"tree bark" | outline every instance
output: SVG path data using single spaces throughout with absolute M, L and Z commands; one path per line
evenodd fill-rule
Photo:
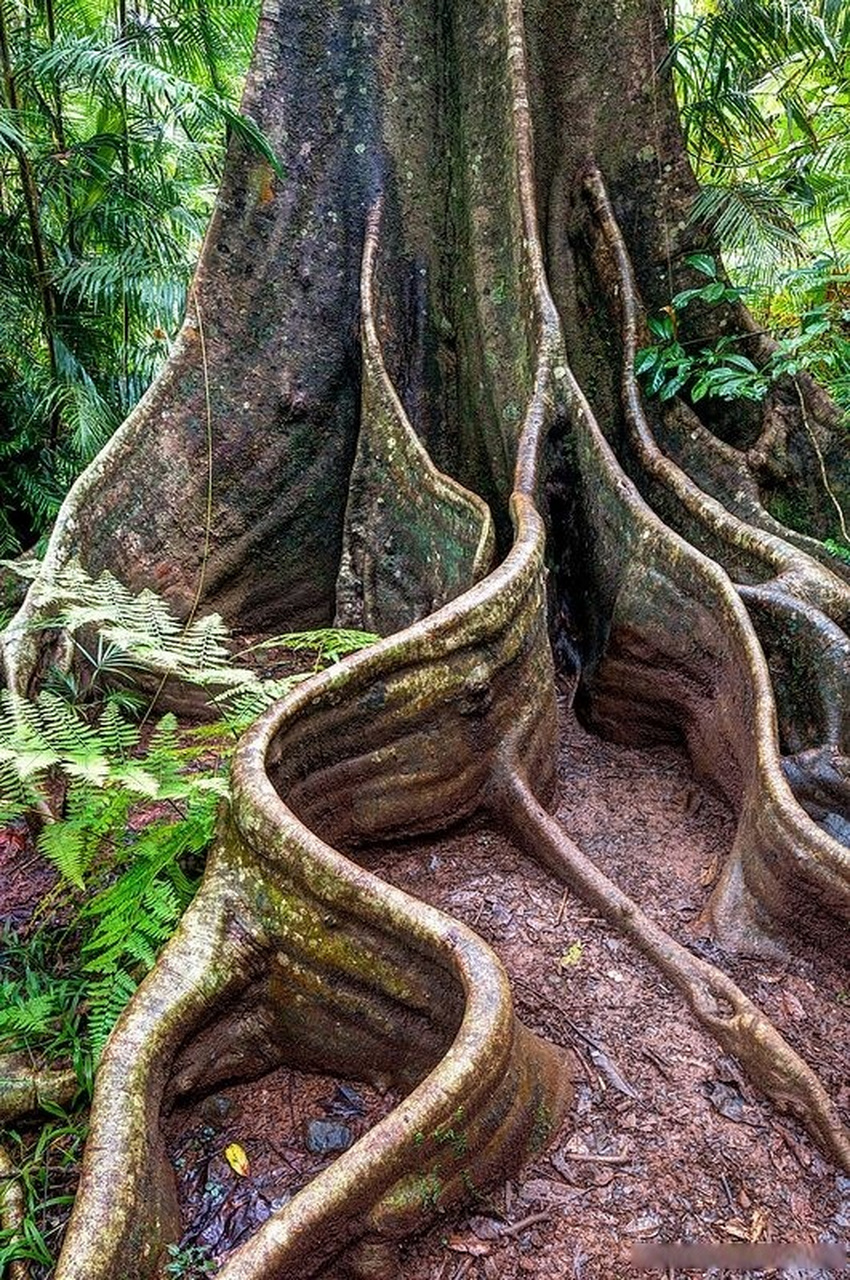
M 215 609 L 244 631 L 289 630 L 337 618 L 381 631 L 381 643 L 302 685 L 251 729 L 236 755 L 233 798 L 196 901 L 110 1039 L 100 1068 L 83 1180 L 56 1277 L 105 1280 L 157 1275 L 178 1223 L 158 1118 L 176 1099 L 289 1060 L 409 1088 L 402 1105 L 223 1262 L 224 1280 L 316 1273 L 336 1250 L 356 1275 L 392 1275 L 392 1241 L 433 1217 L 421 1180 L 438 1176 L 445 1204 L 504 1174 L 562 1113 L 569 1095 L 564 1064 L 517 1023 L 502 968 L 476 935 L 388 886 L 357 864 L 357 849 L 487 816 L 618 924 L 655 961 L 721 1043 L 738 1054 L 768 1096 L 795 1111 L 834 1160 L 850 1169 L 848 1134 L 814 1074 L 725 976 L 690 955 L 599 874 L 545 812 L 554 792 L 555 655 L 580 673 L 579 708 L 600 731 L 640 742 L 684 740 L 697 769 L 731 800 L 739 825 L 712 909 L 723 945 L 758 952 L 787 948 L 794 930 L 846 949 L 850 859 L 828 815 L 848 745 L 848 579 L 817 541 L 831 519 L 820 464 L 841 504 L 848 490 L 834 414 L 808 383 L 764 421 L 713 407 L 702 421 L 682 402 L 663 415 L 642 402 L 632 369 L 646 305 L 660 305 L 691 280 L 683 255 L 702 244 L 686 215 L 694 191 L 668 82 L 659 73 L 666 40 L 660 5 L 620 0 L 613 6 L 535 1 L 266 0 L 245 105 L 282 154 L 287 180 L 236 146 L 207 239 L 181 341 L 163 376 L 65 502 L 42 572 L 6 641 L 6 678 L 23 692 L 38 674 L 37 618 L 44 581 L 71 557 L 165 592 L 184 614 Z M 415 1134 L 434 1134 L 460 1111 L 468 1126 L 467 1156 L 456 1166 Z M 777 493 L 798 495 L 808 529 L 788 531 L 770 511 Z

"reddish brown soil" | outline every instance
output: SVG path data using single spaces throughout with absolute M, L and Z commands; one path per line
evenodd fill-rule
M 328 1121 L 347 1127 L 353 1141 L 392 1109 L 399 1099 L 390 1094 L 383 1096 L 357 1082 L 339 1082 L 282 1068 L 257 1081 L 224 1088 L 198 1106 L 180 1107 L 169 1119 L 165 1132 L 176 1172 L 184 1222 L 183 1247 L 197 1247 L 211 1257 L 237 1246 L 274 1210 L 282 1207 L 335 1157 L 310 1153 L 306 1144 L 306 1128 L 309 1120 Z M 238 1154 L 227 1150 L 237 1143 L 247 1159 L 247 1171 L 238 1167 Z
M 26 823 L 21 820 L 0 827 L 0 928 L 18 929 L 30 920 L 38 905 L 56 881 L 56 872 L 38 853 Z
M 575 1108 L 552 1147 L 468 1214 L 446 1220 L 403 1250 L 405 1280 L 483 1280 L 555 1277 L 595 1280 L 638 1274 L 629 1268 L 629 1245 L 642 1241 L 846 1241 L 850 1224 L 850 1181 L 820 1156 L 802 1130 L 758 1097 L 647 961 L 587 908 L 493 831 L 478 831 L 382 853 L 382 875 L 469 924 L 493 945 L 511 975 L 519 1014 L 531 1028 L 575 1054 L 580 1065 Z M 725 805 L 694 782 L 685 755 L 674 748 L 636 749 L 598 741 L 567 715 L 562 742 L 560 818 L 569 834 L 674 935 L 731 974 L 812 1064 L 849 1115 L 847 1029 L 850 977 L 827 956 L 804 950 L 786 963 L 729 960 L 708 939 L 700 916 L 720 861 L 728 849 L 734 826 Z M 231 1106 L 225 1117 L 220 1102 L 177 1113 L 170 1123 L 170 1140 L 187 1212 L 187 1242 L 209 1243 L 224 1223 L 219 1245 L 238 1238 L 294 1193 L 332 1157 L 312 1156 L 305 1150 L 304 1124 L 341 1104 L 335 1081 L 280 1071 L 265 1080 L 220 1091 Z M 352 1082 L 366 1114 L 341 1118 L 358 1133 L 386 1112 L 392 1102 Z M 251 1165 L 247 1178 L 231 1170 L 223 1151 L 233 1141 L 242 1145 Z M 735 1272 L 749 1276 L 828 1275 L 811 1270 Z
M 635 949 L 495 832 L 479 831 L 381 852 L 380 872 L 396 884 L 473 926 L 495 948 L 511 975 L 520 1017 L 544 1037 L 575 1052 L 581 1065 L 576 1107 L 553 1147 L 468 1215 L 447 1220 L 405 1248 L 403 1272 L 407 1280 L 447 1280 L 561 1276 L 597 1280 L 629 1273 L 629 1245 L 642 1241 L 824 1241 L 845 1239 L 850 1225 L 850 1182 L 821 1158 L 800 1128 L 759 1099 L 714 1042 L 698 1029 L 677 996 Z M 846 1040 L 850 978 L 826 956 L 805 952 L 786 964 L 732 961 L 709 941 L 700 914 L 734 830 L 726 805 L 694 782 L 684 753 L 669 747 L 636 749 L 598 741 L 566 715 L 562 740 L 560 818 L 566 829 L 607 872 L 683 941 L 729 972 L 819 1070 L 832 1093 L 848 1104 Z M 333 1097 L 333 1083 L 279 1072 L 263 1084 L 258 1106 L 255 1084 L 224 1091 L 242 1110 L 232 1123 L 206 1137 L 216 1151 L 237 1140 L 255 1161 L 261 1201 L 272 1169 L 286 1197 L 328 1161 L 305 1153 L 304 1126 Z M 364 1122 L 376 1122 L 388 1105 L 357 1087 L 371 1104 Z M 218 1155 L 217 1173 L 238 1197 L 238 1180 Z M 745 1272 L 766 1277 L 778 1271 Z
M 544 1037 L 573 1049 L 583 1062 L 576 1107 L 554 1145 L 471 1217 L 447 1223 L 408 1248 L 404 1273 L 408 1280 L 457 1280 L 466 1277 L 570 1277 L 598 1280 L 629 1274 L 629 1245 L 639 1241 L 846 1241 L 850 1224 L 850 1181 L 822 1159 L 800 1128 L 757 1097 L 649 963 L 589 910 L 495 833 L 480 833 L 398 853 L 384 867 L 387 878 L 474 926 L 502 958 L 511 976 L 520 1017 Z M 570 835 L 617 881 L 675 935 L 727 970 L 808 1058 L 850 1114 L 847 1045 L 849 977 L 826 956 L 805 952 L 787 964 L 732 963 L 704 939 L 699 917 L 718 861 L 729 848 L 733 823 L 725 805 L 694 782 L 684 753 L 669 747 L 635 749 L 598 741 L 567 716 L 563 731 L 558 815 Z M 499 1227 L 546 1214 L 518 1234 L 498 1237 Z M 773 1277 L 781 1272 L 762 1270 L 745 1274 Z

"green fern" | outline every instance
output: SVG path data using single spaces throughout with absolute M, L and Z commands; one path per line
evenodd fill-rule
M 184 625 L 163 598 L 147 588 L 135 595 L 106 570 L 94 580 L 75 559 L 38 581 L 41 629 L 64 629 L 82 649 L 77 633 L 95 626 L 100 640 L 116 649 L 110 666 L 99 652 L 98 658 L 82 650 L 92 669 L 130 676 L 135 669 L 165 674 L 211 691 L 211 702 L 239 720 L 257 714 L 288 691 L 295 679 L 304 679 L 304 673 L 282 679 L 264 679 L 249 668 L 237 666 L 231 653 L 232 636 L 218 613 L 203 615 Z M 379 638 L 373 633 L 353 629 L 324 628 L 278 635 L 242 649 L 238 657 L 278 649 L 312 653 L 314 670 L 374 643 Z M 29 579 L 38 575 L 28 562 L 22 571 Z M 18 573 L 16 561 L 0 561 L 4 565 Z
M 85 987 L 89 1006 L 87 1030 L 93 1061 L 96 1065 L 112 1029 L 137 988 L 138 982 L 123 969 L 92 981 Z
M 235 667 L 228 648 L 230 633 L 218 614 L 204 615 L 184 625 L 164 599 L 148 588 L 135 595 L 106 570 L 94 579 L 74 560 L 39 583 L 39 598 L 42 618 L 38 625 L 43 629 L 61 628 L 74 637 L 84 629 L 96 627 L 100 638 L 125 657 L 127 670 L 140 669 L 167 674 L 201 687 L 242 684 L 258 679 L 251 671 Z M 15 561 L 6 561 L 6 566 L 15 569 Z M 92 664 L 96 661 L 86 654 Z
M 52 808 L 54 819 L 43 824 L 37 847 L 59 872 L 73 916 L 77 960 L 73 975 L 54 992 L 24 984 L 0 989 L 10 1012 L 0 1019 L 0 1049 L 6 1037 L 35 1053 L 49 1041 L 55 1025 L 85 1009 L 85 1028 L 75 1043 L 74 1055 L 92 1069 L 120 1012 L 174 930 L 195 891 L 204 854 L 213 836 L 219 804 L 228 794 L 226 763 L 239 729 L 311 672 L 270 679 L 235 664 L 230 652 L 230 635 L 218 615 L 209 615 L 184 626 L 161 597 L 148 590 L 135 595 L 107 572 L 94 579 L 74 562 L 37 584 L 44 626 L 68 629 L 90 669 L 88 684 L 72 672 L 51 672 L 50 685 L 33 702 L 4 691 L 0 696 L 0 819 Z M 223 713 L 218 723 L 187 734 L 170 713 L 161 717 L 146 740 L 114 696 L 92 699 L 92 675 L 127 677 L 135 667 L 169 674 L 209 690 L 211 703 Z M 375 641 L 370 633 L 326 629 L 277 636 L 244 652 L 284 648 L 311 653 L 313 670 Z M 36 579 L 38 567 L 26 565 L 23 574 Z
M 27 1048 L 33 1039 L 42 1038 L 63 1006 L 67 984 L 58 990 L 44 990 L 31 994 L 14 982 L 1 982 L 0 987 L 0 1048 L 18 1049 Z
M 211 699 L 212 703 L 220 710 L 228 725 L 237 733 L 251 724 L 257 717 L 292 690 L 296 685 L 309 677 L 310 672 L 294 674 L 280 679 L 251 680 L 227 689 Z
M 846 564 L 850 564 L 850 545 L 835 539 L 826 539 L 823 544 L 829 553 Z
M 98 1058 L 113 1023 L 136 986 L 139 978 L 153 966 L 157 955 L 174 930 L 196 887 L 196 880 L 183 869 L 186 860 L 199 860 L 213 836 L 217 809 L 217 794 L 199 790 L 191 799 L 181 820 L 173 822 L 153 821 L 134 837 L 128 852 L 129 864 L 120 876 L 85 903 L 79 917 L 86 934 L 81 950 L 89 1011 L 89 1030 L 95 1062 Z
M 292 651 L 311 651 L 315 656 L 315 667 L 338 662 L 343 657 L 370 645 L 379 638 L 373 633 L 355 629 L 337 628 L 321 628 L 277 635 L 247 647 L 243 652 L 247 653 L 282 648 Z
M 61 957 L 68 954 L 62 943 L 62 938 L 55 939 L 46 932 L 36 934 L 26 944 L 19 941 L 11 929 L 7 926 L 0 935 L 0 1054 L 25 1051 L 30 1056 L 41 1056 L 51 1061 L 57 1058 L 71 1059 L 82 1085 L 91 1077 L 90 1057 L 82 1035 L 83 979 L 79 972 L 69 971 Z

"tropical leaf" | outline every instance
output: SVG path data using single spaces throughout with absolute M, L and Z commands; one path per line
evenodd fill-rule
M 259 0 L 157 0 L 124 14 L 107 0 L 54 0 L 48 12 L 42 4 L 7 4 L 8 61 L 5 104 L 0 103 L 0 428 L 0 555 L 34 543 L 53 521 L 66 490 L 138 400 L 164 360 L 185 313 L 186 291 L 217 189 L 227 136 L 237 136 L 277 166 L 268 142 L 237 105 L 259 11 Z M 27 214 L 27 183 L 39 190 L 36 220 Z M 35 267 L 39 260 L 47 265 L 44 278 Z

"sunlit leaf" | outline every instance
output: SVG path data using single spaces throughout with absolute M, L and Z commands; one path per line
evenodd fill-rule
M 246 1153 L 242 1146 L 237 1143 L 232 1143 L 225 1148 L 224 1155 L 226 1160 L 235 1173 L 241 1177 L 246 1177 L 250 1176 L 250 1164 Z

